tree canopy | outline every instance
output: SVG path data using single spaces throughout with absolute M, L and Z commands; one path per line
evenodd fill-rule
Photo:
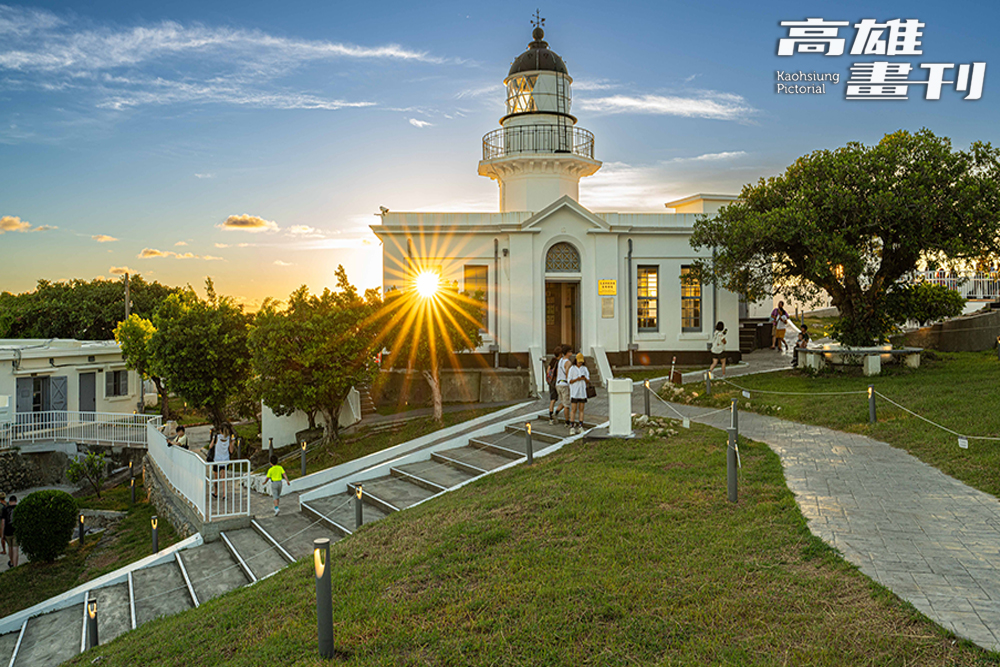
M 168 395 L 164 381 L 155 365 L 150 342 L 157 330 L 151 321 L 134 313 L 118 324 L 114 331 L 114 337 L 121 349 L 128 368 L 135 370 L 142 376 L 152 379 L 157 391 L 161 414 L 165 422 L 170 419 L 170 415 Z
M 195 407 L 206 409 L 216 427 L 224 423 L 226 406 L 230 399 L 242 391 L 250 377 L 251 366 L 248 345 L 248 328 L 252 318 L 229 298 L 217 295 L 210 278 L 206 283 L 207 299 L 201 299 L 191 288 L 167 297 L 153 317 L 154 333 L 148 341 L 152 367 L 165 378 L 169 388 Z
M 124 277 L 117 280 L 96 279 L 91 281 L 78 279 L 65 282 L 54 282 L 39 280 L 34 291 L 20 294 L 0 293 L 0 338 L 72 338 L 84 340 L 111 340 L 115 328 L 125 317 Z M 130 296 L 133 312 L 147 318 L 151 317 L 168 295 L 180 292 L 178 288 L 169 287 L 156 282 L 147 282 L 139 275 L 130 277 Z
M 377 369 L 375 340 L 378 326 L 375 314 L 381 305 L 377 290 L 368 290 L 363 297 L 349 281 L 343 266 L 337 266 L 337 291 L 325 290 L 320 295 L 311 295 L 307 287 L 302 286 L 290 295 L 286 306 L 269 300 L 263 304 L 250 335 L 253 366 L 264 403 L 278 415 L 287 415 L 299 409 L 308 415 L 311 428 L 315 428 L 316 413 L 324 415 L 326 438 L 335 439 L 339 436 L 339 411 L 352 388 L 370 381 Z
M 989 143 L 974 142 L 966 151 L 954 151 L 950 140 L 925 129 L 915 133 L 898 130 L 870 147 L 854 141 L 836 150 L 819 150 L 798 159 L 783 174 L 744 186 L 739 200 L 695 224 L 690 244 L 696 249 L 713 248 L 715 258 L 697 263 L 702 280 L 713 281 L 754 301 L 777 291 L 807 300 L 824 289 L 842 315 L 834 330 L 839 340 L 846 345 L 866 345 L 883 340 L 901 314 L 887 303 L 887 294 L 908 284 L 908 277 L 922 260 L 943 263 L 979 259 L 1000 251 L 1000 156 Z
M 403 366 L 409 370 L 421 372 L 431 389 L 435 421 L 443 421 L 443 410 L 440 383 L 440 371 L 445 362 L 456 362 L 456 353 L 476 348 L 482 343 L 481 331 L 483 300 L 467 293 L 458 291 L 456 284 L 440 286 L 436 293 L 431 296 L 421 295 L 416 289 L 396 290 L 386 295 L 381 321 L 380 342 L 390 350 L 388 366 Z

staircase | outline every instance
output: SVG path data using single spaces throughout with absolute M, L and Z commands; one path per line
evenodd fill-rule
M 388 467 L 388 474 L 331 488 L 329 494 L 299 503 L 301 510 L 251 520 L 251 527 L 222 533 L 220 540 L 177 552 L 167 561 L 128 573 L 127 578 L 87 592 L 85 598 L 67 607 L 29 618 L 18 630 L 0 636 L 0 666 L 21 667 L 48 667 L 58 665 L 85 649 L 85 611 L 88 598 L 98 600 L 98 634 L 102 644 L 151 620 L 194 608 L 216 597 L 259 580 L 312 553 L 314 539 L 325 537 L 334 542 L 357 531 L 354 501 L 357 487 L 362 486 L 363 523 L 370 523 L 407 508 L 510 463 L 526 458 L 526 421 L 520 420 L 506 424 L 500 432 L 468 438 L 464 445 L 432 452 L 423 459 Z M 531 422 L 533 446 L 536 452 L 571 436 L 567 427 L 538 417 Z
M 355 388 L 358 390 L 360 397 L 360 403 L 362 419 L 372 414 L 376 413 L 376 406 L 371 395 L 371 385 L 367 382 Z
M 291 512 L 287 515 L 252 521 L 252 527 L 224 533 L 220 540 L 175 553 L 173 560 L 129 573 L 128 580 L 88 591 L 84 601 L 28 619 L 18 631 L 0 636 L 0 664 L 15 667 L 46 667 L 58 665 L 83 651 L 86 634 L 85 613 L 87 600 L 97 600 L 98 616 L 98 635 L 102 644 L 157 617 L 171 615 L 198 606 L 218 596 L 268 576 L 312 552 L 312 540 L 325 536 L 336 542 L 342 534 L 299 513 Z

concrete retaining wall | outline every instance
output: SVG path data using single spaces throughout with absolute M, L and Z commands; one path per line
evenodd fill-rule
M 529 398 L 530 386 L 529 373 L 527 369 L 488 368 L 480 369 L 441 370 L 441 390 L 443 403 L 505 402 Z M 431 405 L 430 387 L 421 373 L 402 370 L 382 371 L 373 384 L 371 392 L 373 401 L 378 405 Z
M 960 317 L 890 338 L 894 346 L 923 347 L 947 352 L 980 351 L 993 349 L 1000 334 L 1000 310 Z

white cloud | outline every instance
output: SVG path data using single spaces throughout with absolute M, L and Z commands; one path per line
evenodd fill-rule
M 136 256 L 143 259 L 158 258 L 195 259 L 210 261 L 220 261 L 224 258 L 208 255 L 201 256 L 190 252 L 183 253 L 179 253 L 172 251 L 164 251 L 152 248 L 145 248 Z
M 99 234 L 97 235 L 93 235 L 91 238 L 99 243 L 115 242 L 120 240 L 116 238 L 109 235 L 103 234 Z
M 57 226 L 47 225 L 40 225 L 42 226 L 35 227 L 30 230 L 32 232 L 41 232 L 59 229 Z
M 434 125 L 430 122 L 412 118 L 410 118 L 409 121 L 410 124 L 418 128 L 422 128 Z
M 138 272 L 126 266 L 118 267 L 112 265 L 109 269 L 109 273 L 112 275 L 122 275 L 129 274 L 134 275 L 138 273 Z
M 11 216 L 2 216 L 0 219 L 0 234 L 7 232 L 23 232 L 27 231 L 31 228 L 31 224 L 26 221 L 22 221 L 19 217 Z
M 255 233 L 260 232 L 275 232 L 279 230 L 278 225 L 273 221 L 269 221 L 259 217 L 246 214 L 240 215 L 231 215 L 222 223 L 218 227 L 224 230 L 229 231 L 237 230 Z
M 692 157 L 679 157 L 665 161 L 668 163 L 698 162 L 716 162 L 736 159 L 747 155 L 746 151 L 726 151 L 728 152 L 710 153 L 704 154 Z
M 572 87 L 574 91 L 582 91 L 605 90 L 612 89 L 618 87 L 618 84 L 608 79 L 595 79 L 593 80 L 577 80 L 572 83 Z
M 692 97 L 651 95 L 634 96 L 618 95 L 577 100 L 582 110 L 589 112 L 606 114 L 627 113 L 666 115 L 734 121 L 745 121 L 758 112 L 742 96 L 714 91 L 698 91 L 697 95 Z
M 195 173 L 194 176 L 199 179 L 209 179 L 214 178 L 214 174 L 206 173 Z
M 313 227 L 306 225 L 295 225 L 287 228 L 285 233 L 290 236 L 301 237 L 305 238 L 312 237 L 320 238 L 325 235 L 319 230 Z
M 228 244 L 220 243 L 216 243 L 215 242 L 214 247 L 221 249 L 227 248 L 231 246 Z
M 284 267 L 291 266 L 294 264 L 280 260 L 275 260 L 273 263 L 274 265 Z
M 174 244 L 175 247 L 186 246 L 189 244 L 185 241 L 179 241 Z

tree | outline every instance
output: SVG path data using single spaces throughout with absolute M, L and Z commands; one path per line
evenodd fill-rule
M 67 479 L 75 484 L 85 479 L 93 488 L 98 498 L 101 498 L 101 490 L 106 473 L 106 458 L 104 454 L 100 454 L 90 451 L 83 460 L 77 459 L 71 461 L 66 473 Z
M 167 386 L 189 403 L 208 412 L 214 425 L 221 426 L 226 420 L 226 405 L 249 379 L 250 367 L 247 340 L 250 317 L 230 299 L 216 294 L 212 280 L 206 280 L 207 299 L 202 299 L 190 288 L 167 298 L 153 317 L 154 332 L 149 341 L 152 368 L 166 379 Z
M 422 294 L 414 288 L 392 292 L 386 295 L 381 339 L 390 352 L 388 364 L 403 362 L 409 371 L 419 371 L 428 383 L 432 394 L 434 420 L 443 423 L 443 410 L 440 383 L 440 370 L 447 361 L 457 366 L 456 353 L 476 348 L 482 343 L 480 329 L 482 318 L 483 301 L 458 290 L 456 285 L 445 285 L 439 287 L 432 295 Z
M 124 278 L 117 280 L 96 279 L 92 281 L 76 280 L 61 282 L 39 281 L 35 291 L 16 295 L 9 293 L 0 294 L 0 338 L 69 338 L 95 340 L 107 340 L 112 338 L 114 329 L 125 316 L 125 301 Z M 148 283 L 136 274 L 130 280 L 130 294 L 133 312 L 150 317 L 167 296 L 180 290 L 156 282 Z
M 713 281 L 754 301 L 775 290 L 805 299 L 824 289 L 841 313 L 834 334 L 846 345 L 868 345 L 883 340 L 894 324 L 887 300 L 888 294 L 904 286 L 920 261 L 959 262 L 995 254 L 1000 248 L 1000 162 L 996 148 L 976 141 L 967 151 L 953 151 L 950 140 L 924 129 L 914 134 L 902 130 L 886 136 L 874 147 L 855 142 L 835 150 L 820 150 L 799 159 L 782 174 L 744 187 L 740 200 L 695 223 L 691 244 L 695 249 L 713 248 L 715 259 L 698 261 L 698 273 L 704 281 Z
M 912 285 L 898 286 L 887 295 L 887 309 L 892 321 L 899 324 L 912 319 L 922 325 L 957 316 L 963 313 L 967 301 L 959 292 L 942 285 L 925 282 L 919 282 Z
M 381 305 L 377 290 L 370 290 L 362 297 L 349 281 L 343 266 L 337 266 L 337 291 L 324 290 L 321 295 L 311 295 L 304 285 L 291 294 L 286 307 L 269 300 L 263 304 L 250 335 L 254 371 L 257 375 L 263 401 L 278 415 L 287 415 L 299 409 L 308 416 L 310 429 L 316 427 L 315 416 L 322 413 L 325 423 L 325 439 L 339 439 L 339 412 L 351 389 L 370 380 L 377 370 L 375 342 L 377 322 L 375 316 Z
M 14 511 L 14 519 L 18 544 L 32 562 L 53 562 L 66 550 L 77 522 L 78 512 L 77 503 L 71 495 L 63 491 L 55 490 L 33 491 L 17 505 Z
M 114 336 L 122 350 L 128 368 L 135 370 L 143 376 L 151 379 L 156 389 L 162 417 L 164 421 L 169 421 L 170 415 L 168 393 L 163 378 L 154 369 L 150 346 L 150 340 L 157 331 L 151 321 L 132 313 L 129 318 L 119 323 L 114 332 Z

